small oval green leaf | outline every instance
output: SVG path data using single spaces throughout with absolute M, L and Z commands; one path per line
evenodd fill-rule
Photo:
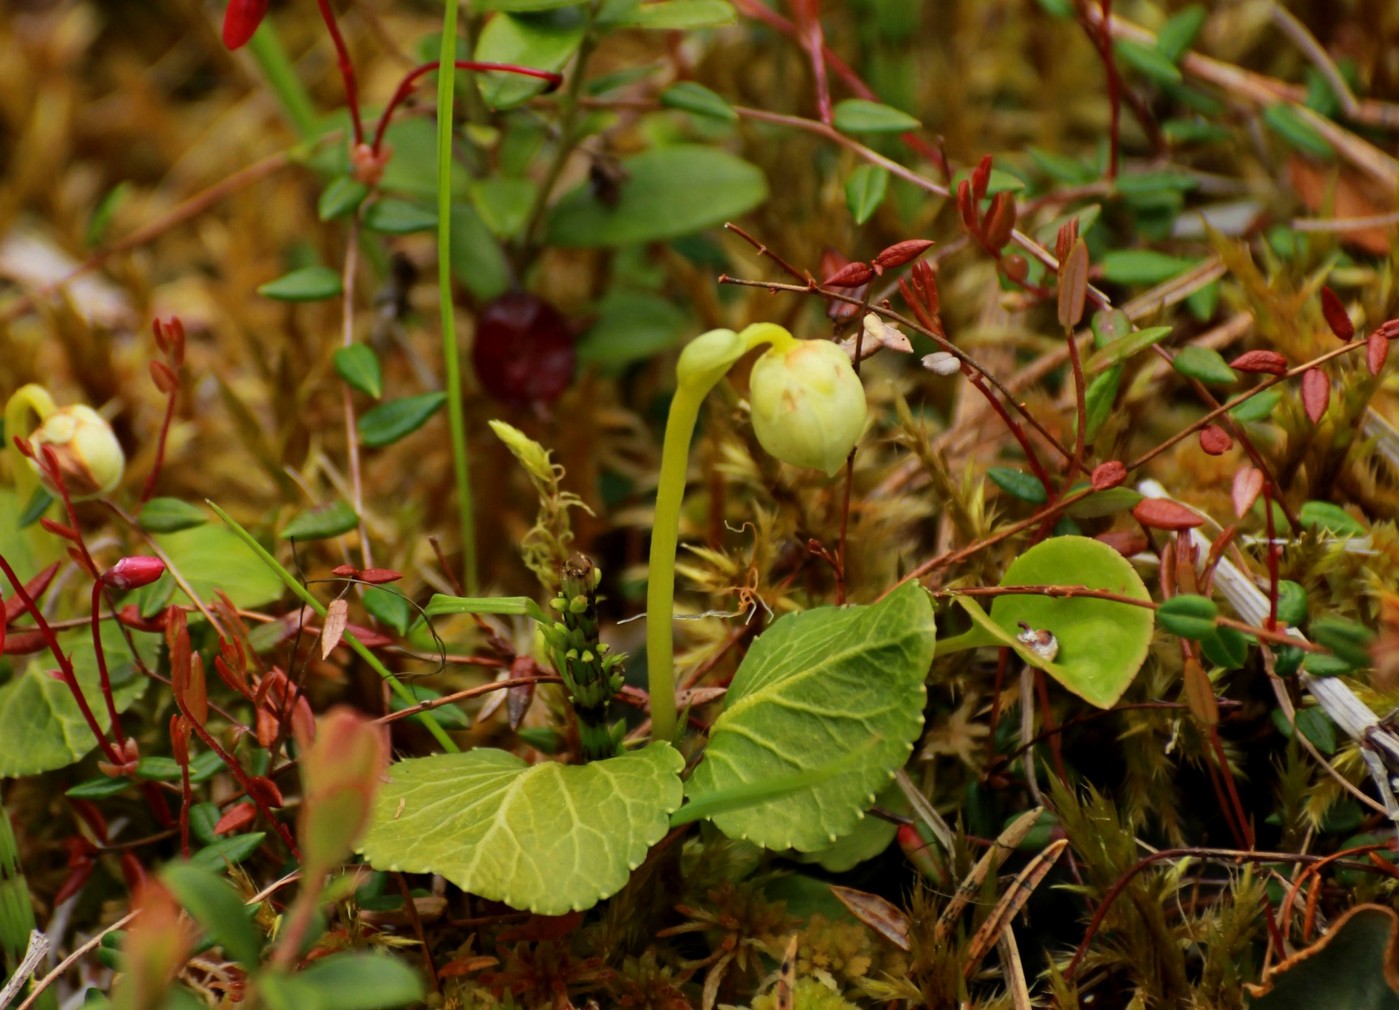
M 1171 59 L 1154 48 L 1126 39 L 1120 39 L 1113 42 L 1113 51 L 1122 62 L 1153 82 L 1165 85 L 1180 84 L 1183 79 L 1181 71 Z
M 280 537 L 286 540 L 319 540 L 341 535 L 355 529 L 358 524 L 358 517 L 353 508 L 343 500 L 336 501 L 299 513 L 281 530 Z
M 847 99 L 836 104 L 833 111 L 833 124 L 837 130 L 847 133 L 901 133 L 922 129 L 920 121 L 907 113 L 887 105 L 862 99 Z
M 446 394 L 441 392 L 431 392 L 384 402 L 367 412 L 361 417 L 359 426 L 361 441 L 366 447 L 379 448 L 389 445 L 405 437 L 423 426 L 427 421 L 446 401 Z
M 276 300 L 289 301 L 315 301 L 337 297 L 343 292 L 340 274 L 326 266 L 313 266 L 296 270 L 261 285 L 257 290 L 260 295 Z
M 202 525 L 208 521 L 207 513 L 202 508 L 174 497 L 158 497 L 150 500 L 143 506 L 138 516 L 138 525 L 147 532 L 168 533 L 191 528 Z
M 737 16 L 734 6 L 726 0 L 658 0 L 658 2 L 642 3 L 631 16 L 619 20 L 618 24 L 650 30 L 685 30 L 718 27 L 735 23 Z
M 728 122 L 737 121 L 737 114 L 729 104 L 719 94 L 696 82 L 690 81 L 683 81 L 672 85 L 663 91 L 659 97 L 662 106 L 687 112 L 699 116 Z
M 1213 349 L 1197 345 L 1189 345 L 1179 350 L 1172 360 L 1172 366 L 1178 373 L 1207 384 L 1226 385 L 1236 383 L 1238 376 L 1219 353 Z
M 1341 507 L 1328 502 L 1312 500 L 1304 503 L 1299 511 L 1299 520 L 1305 528 L 1325 531 L 1342 538 L 1361 537 L 1366 535 L 1365 527 Z
M 1285 101 L 1264 107 L 1262 117 L 1265 123 L 1279 136 L 1296 149 L 1323 160 L 1333 160 L 1335 156 L 1334 148 L 1305 117 L 1297 107 Z
M 382 396 L 382 370 L 377 356 L 370 346 L 360 343 L 355 343 L 338 349 L 334 355 L 334 366 L 338 375 L 354 390 L 377 399 Z
M 867 222 L 883 201 L 886 193 L 889 179 L 888 171 L 878 166 L 866 164 L 855 169 L 846 181 L 845 190 L 847 206 L 856 224 L 861 225 Z
M 437 215 L 434 207 L 412 201 L 392 198 L 384 198 L 371 203 L 362 214 L 362 223 L 366 229 L 384 234 L 403 235 L 433 230 L 437 225 Z
M 247 968 L 254 969 L 259 967 L 262 943 L 249 916 L 249 910 L 230 886 L 210 868 L 186 861 L 168 864 L 160 873 L 161 879 L 195 920 L 229 956 Z
M 988 468 L 987 475 L 996 485 L 1014 497 L 1033 504 L 1044 504 L 1047 500 L 1047 491 L 1039 479 L 1033 475 L 1013 468 L 996 466 Z
M 1216 627 L 1215 620 L 1219 614 L 1218 607 L 1211 599 L 1195 594 L 1180 594 L 1163 602 L 1157 612 L 1157 620 L 1169 632 L 1190 639 L 1199 639 L 1214 632 Z
M 348 176 L 336 176 L 323 190 L 318 201 L 317 213 L 320 220 L 325 221 L 334 220 L 352 213 L 371 192 L 368 186 Z

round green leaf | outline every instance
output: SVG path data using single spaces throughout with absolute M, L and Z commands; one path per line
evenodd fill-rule
M 921 124 L 918 119 L 896 108 L 863 99 L 847 99 L 836 104 L 833 111 L 833 124 L 838 131 L 849 133 L 876 133 L 887 132 L 900 133 L 921 129 Z
M 390 767 L 389 780 L 376 797 L 373 822 L 360 848 L 369 862 L 382 870 L 438 873 L 469 892 L 539 914 L 554 915 L 587 908 L 621 889 L 653 843 L 668 831 L 670 813 L 680 806 L 682 756 L 666 743 L 656 742 L 642 750 L 576 767 L 549 762 L 531 766 L 509 752 L 483 748 L 398 762 Z
M 783 617 L 754 642 L 732 681 L 722 715 L 714 723 L 705 755 L 686 787 L 691 800 L 791 776 L 864 750 L 850 766 L 813 787 L 779 794 L 762 803 L 715 815 L 712 821 L 728 836 L 747 839 L 771 849 L 820 850 L 853 831 L 876 796 L 907 758 L 922 727 L 924 680 L 934 651 L 935 627 L 930 599 L 921 587 L 910 581 L 875 605 L 817 609 Z
M 298 980 L 312 986 L 320 1006 L 337 1010 L 381 1010 L 421 1001 L 426 993 L 422 976 L 399 957 L 365 951 L 343 951 L 314 961 L 298 975 Z
M 267 298 L 286 301 L 311 301 L 328 299 L 339 296 L 343 291 L 340 274 L 326 266 L 313 266 L 293 271 L 258 287 L 257 292 Z
M 175 568 L 201 599 L 211 601 L 221 589 L 240 607 L 257 607 L 279 599 L 284 589 L 279 578 L 251 553 L 235 535 L 222 525 L 205 525 L 172 533 L 155 535 L 155 540 Z
M 713 226 L 739 216 L 760 204 L 767 197 L 767 183 L 759 168 L 727 152 L 700 145 L 675 145 L 650 149 L 621 162 L 626 174 L 614 207 L 597 200 L 587 183 L 567 194 L 554 209 L 549 222 L 547 241 L 553 245 L 567 247 L 615 246 L 671 239 Z
M 1345 538 L 1362 537 L 1366 535 L 1365 527 L 1341 507 L 1328 502 L 1313 500 L 1304 503 L 1299 512 L 1300 521 L 1304 528 L 1328 532 L 1336 536 Z
M 493 177 L 473 182 L 470 187 L 471 199 L 482 221 L 492 234 L 501 238 L 510 238 L 519 234 L 527 222 L 538 193 L 538 186 L 529 179 Z
M 437 216 L 435 208 L 424 204 L 402 199 L 387 198 L 377 200 L 366 208 L 362 220 L 366 229 L 386 234 L 402 235 L 433 230 L 437 225 Z
M 384 402 L 364 414 L 360 420 L 359 427 L 362 445 L 372 448 L 380 448 L 396 442 L 422 427 L 427 421 L 446 401 L 446 394 L 441 392 L 431 392 Z
M 532 14 L 497 14 L 488 20 L 479 37 L 474 57 L 479 61 L 518 65 L 546 71 L 559 71 L 574 54 L 586 34 L 587 22 L 576 6 Z M 548 84 L 540 79 L 502 72 L 485 72 L 477 75 L 481 94 L 487 104 L 496 109 L 504 109 L 521 103 L 545 90 Z
M 380 364 L 374 350 L 365 344 L 356 343 L 338 349 L 334 355 L 334 365 L 338 374 L 351 388 L 377 399 L 382 395 L 382 373 Z
M 47 651 L 30 657 L 21 670 L 0 687 L 0 778 L 34 774 L 72 765 L 92 750 L 97 744 L 69 688 L 49 675 L 57 664 Z M 102 642 L 118 712 L 123 712 L 144 693 L 149 680 L 139 672 L 120 628 L 110 621 L 102 623 Z M 83 693 L 100 727 L 107 730 L 110 721 L 101 695 L 99 676 L 90 630 L 85 626 L 57 634 L 60 646 L 68 655 Z M 159 644 L 158 636 L 133 632 L 132 639 L 145 666 L 154 666 Z
M 150 500 L 143 506 L 138 516 L 138 523 L 143 530 L 155 533 L 169 533 L 192 528 L 205 524 L 209 520 L 205 510 L 193 504 L 177 498 L 167 497 L 158 497 Z
M 1111 707 L 1130 683 L 1146 657 L 1153 631 L 1153 612 L 1147 608 L 1095 598 L 1012 595 L 996 598 L 991 611 L 991 620 L 1013 635 L 1019 631 L 1022 620 L 1033 629 L 1051 630 L 1060 644 L 1056 661 L 1042 667 L 1065 687 L 1101 709 Z M 1147 601 L 1151 597 L 1135 570 L 1123 556 L 1107 545 L 1086 537 L 1054 537 L 1031 548 L 1009 565 L 1000 585 L 1081 585 Z
M 682 81 L 671 86 L 659 95 L 662 106 L 688 112 L 694 115 L 730 122 L 738 120 L 737 114 L 722 97 L 707 87 L 692 81 Z

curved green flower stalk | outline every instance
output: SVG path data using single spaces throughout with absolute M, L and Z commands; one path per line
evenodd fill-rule
M 765 449 L 783 461 L 833 474 L 851 452 L 865 422 L 866 404 L 860 380 L 844 351 L 826 341 L 801 341 L 777 324 L 757 323 L 738 333 L 723 328 L 706 332 L 684 347 L 677 366 L 677 388 L 669 410 L 663 446 L 649 562 L 647 600 L 647 666 L 654 740 L 672 740 L 676 721 L 672 619 L 674 603 L 674 572 L 688 452 L 701 403 L 707 394 L 743 355 L 764 343 L 772 346 L 754 365 L 750 391 L 755 433 Z
M 9 399 L 3 412 L 7 436 L 27 438 L 36 452 L 46 446 L 53 449 L 53 460 L 72 500 L 82 500 L 109 493 L 118 485 L 124 473 L 125 459 L 121 446 L 107 421 L 90 407 L 80 403 L 58 408 L 45 387 L 31 383 L 20 388 Z M 28 501 L 39 482 L 50 483 L 37 460 L 26 459 L 14 443 L 10 441 L 14 485 L 21 501 Z M 36 429 L 28 423 L 32 412 L 40 422 Z

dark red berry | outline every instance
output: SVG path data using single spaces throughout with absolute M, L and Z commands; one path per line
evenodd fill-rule
M 571 383 L 575 372 L 576 358 L 573 336 L 561 314 L 546 300 L 525 292 L 512 292 L 504 295 L 484 307 L 477 319 L 472 354 L 473 365 L 479 382 L 491 397 L 514 406 L 549 405 L 559 398 Z

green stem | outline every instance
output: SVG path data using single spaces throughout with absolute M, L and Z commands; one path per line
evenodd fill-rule
M 449 69 L 439 69 L 437 99 L 437 148 L 439 299 L 445 382 L 463 557 L 463 583 L 468 595 L 478 595 L 478 569 L 473 502 L 469 477 L 463 395 L 452 297 L 451 248 L 451 197 L 452 129 L 456 74 Z M 456 56 L 457 0 L 446 0 L 439 60 L 441 68 L 453 68 Z
M 780 351 L 796 340 L 788 331 L 772 323 L 753 324 L 737 334 L 726 330 L 710 331 L 688 344 L 677 366 L 677 388 L 670 405 L 663 444 L 648 568 L 647 605 L 647 670 L 654 740 L 672 740 L 675 734 L 678 714 L 676 710 L 672 621 L 674 606 L 675 564 L 689 448 L 703 399 L 739 358 L 758 345 L 768 342 Z
M 248 44 L 248 49 L 253 56 L 299 138 L 304 141 L 313 140 L 317 135 L 315 110 L 309 96 L 301 84 L 293 66 L 269 18 L 264 20 Z
M 315 611 L 323 619 L 326 615 L 326 607 L 243 528 L 216 504 L 206 498 L 206 503 L 239 539 L 271 570 L 280 578 L 284 585 Z M 407 705 L 414 706 L 421 701 L 386 668 L 382 663 L 353 633 L 345 631 L 342 638 L 350 648 L 374 670 Z M 431 714 L 423 711 L 425 725 L 441 746 L 449 753 L 457 753 L 459 749 Z

